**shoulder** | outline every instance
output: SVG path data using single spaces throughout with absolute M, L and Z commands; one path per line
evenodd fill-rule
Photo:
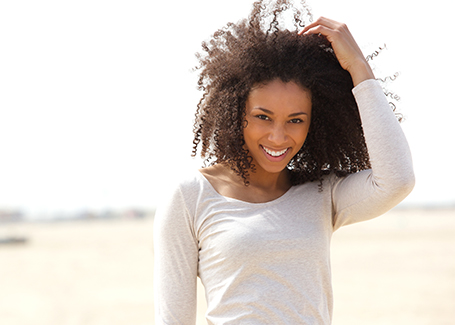
M 180 172 L 174 173 L 167 181 L 167 183 L 162 185 L 161 196 L 160 201 L 162 201 L 174 197 L 181 197 L 183 198 L 198 190 L 201 187 L 202 177 L 201 173 L 196 169 L 189 172 L 182 173 Z
M 221 164 L 217 164 L 211 166 L 199 169 L 199 173 L 203 175 L 206 179 L 211 179 L 209 180 L 216 179 L 228 179 L 230 174 L 230 172 L 227 167 Z
M 232 196 L 231 192 L 235 189 L 242 188 L 244 187 L 243 181 L 228 167 L 222 164 L 217 164 L 212 166 L 200 169 L 199 171 L 202 176 L 208 181 L 213 189 L 218 193 L 225 196 Z
M 196 207 L 202 190 L 201 181 L 202 175 L 196 170 L 184 173 L 186 174 L 179 173 L 180 175 L 175 174 L 168 179 L 165 184 L 162 184 L 156 207 L 155 220 L 156 224 L 164 227 L 164 225 L 177 227 L 184 224 L 188 225 L 192 225 L 194 220 Z
M 343 180 L 347 176 L 337 176 L 334 171 L 331 171 L 322 176 L 320 180 L 307 181 L 301 184 L 293 185 L 294 190 L 297 195 L 302 195 L 304 192 L 306 196 L 310 193 L 314 193 L 317 195 L 323 195 L 331 192 L 334 186 L 339 182 Z

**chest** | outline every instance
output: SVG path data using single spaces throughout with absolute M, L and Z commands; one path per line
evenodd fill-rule
M 250 204 L 229 200 L 218 199 L 209 200 L 199 206 L 199 218 L 196 225 L 196 234 L 200 249 L 200 262 L 221 261 L 225 263 L 236 263 L 240 265 L 245 265 L 271 259 L 285 263 L 294 263 L 300 259 L 305 260 L 307 255 L 319 255 L 324 256 L 328 253 L 332 231 L 331 207 L 330 198 L 319 192 L 309 192 L 301 191 L 271 204 Z

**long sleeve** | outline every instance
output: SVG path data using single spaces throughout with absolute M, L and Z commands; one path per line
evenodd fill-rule
M 192 218 L 186 206 L 180 187 L 177 187 L 172 194 L 168 196 L 167 200 L 160 205 L 155 216 L 154 227 L 154 280 L 155 324 L 195 324 L 196 318 L 198 251 L 198 244 L 194 232 Z
M 386 212 L 403 200 L 412 190 L 415 182 L 412 164 L 411 153 L 404 134 L 377 80 L 366 80 L 352 90 L 358 105 L 372 169 L 350 175 L 337 181 L 333 186 L 332 191 L 334 210 L 334 230 L 344 225 L 373 218 Z

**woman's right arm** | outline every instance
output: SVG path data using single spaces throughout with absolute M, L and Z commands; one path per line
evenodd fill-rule
M 177 187 L 165 201 L 160 204 L 154 219 L 154 290 L 155 324 L 195 324 L 196 320 L 197 282 L 198 256 L 198 244 L 195 236 L 192 219 L 184 200 L 180 187 Z

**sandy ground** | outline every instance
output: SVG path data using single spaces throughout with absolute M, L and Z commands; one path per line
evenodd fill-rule
M 71 222 L 6 224 L 0 225 L 0 236 L 5 234 L 24 235 L 30 239 L 29 243 L 22 245 L 0 245 L 0 325 L 82 325 L 153 324 L 153 260 L 152 243 L 153 219 L 138 220 L 83 221 Z M 430 325 L 455 324 L 455 210 L 429 210 L 423 211 L 405 210 L 391 212 L 377 219 L 343 228 L 334 234 L 332 246 L 332 261 L 335 304 L 333 325 L 371 324 Z M 200 300 L 198 324 L 205 324 L 203 294 L 200 294 Z

